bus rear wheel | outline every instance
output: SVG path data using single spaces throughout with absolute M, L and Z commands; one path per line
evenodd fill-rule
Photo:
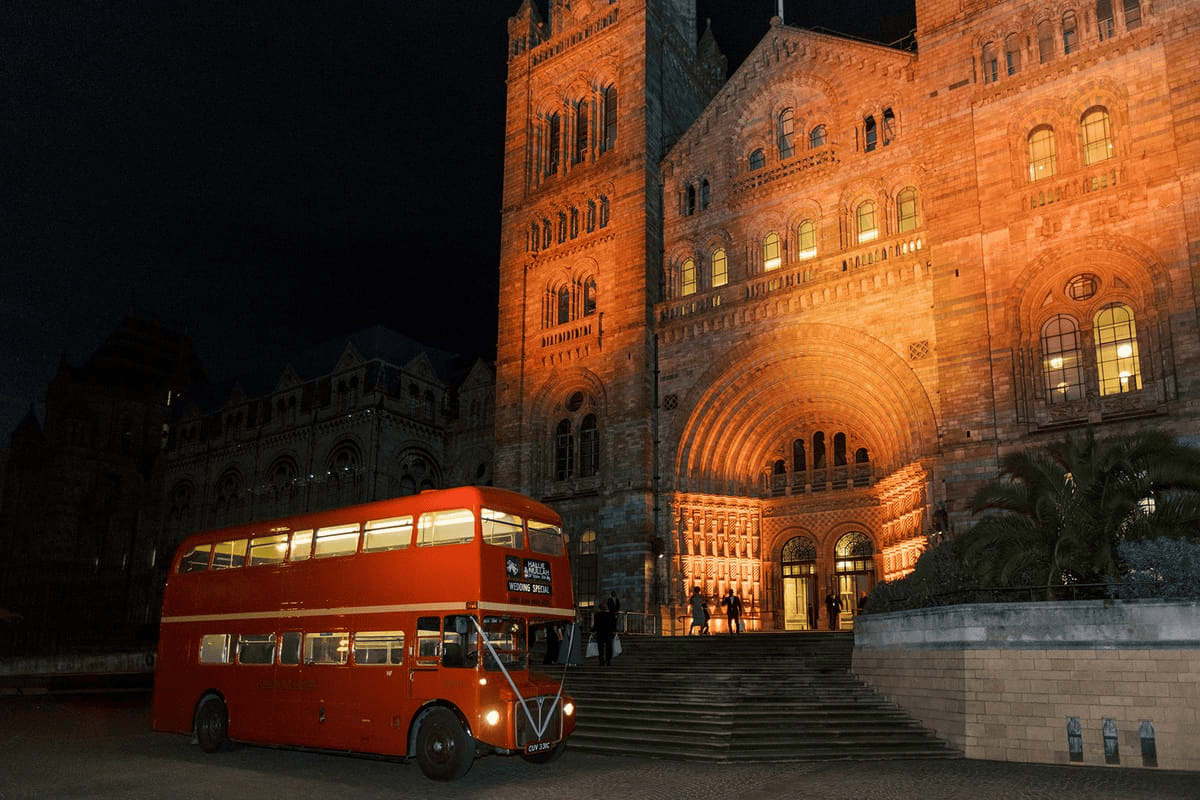
M 224 745 L 228 738 L 227 730 L 228 720 L 227 708 L 223 700 L 217 696 L 211 695 L 202 700 L 197 710 L 195 718 L 195 729 L 197 741 L 205 753 L 215 753 Z
M 475 756 L 475 744 L 473 738 L 468 735 L 456 715 L 447 708 L 434 708 L 428 712 L 419 724 L 416 740 L 416 759 L 423 773 L 430 779 L 444 781 L 460 778 L 469 771 Z

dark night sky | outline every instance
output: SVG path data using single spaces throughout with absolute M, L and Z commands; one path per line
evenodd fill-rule
M 471 354 L 493 356 L 504 114 L 506 22 L 521 0 L 195 0 L 42 0 L 2 4 L 0 20 L 0 447 L 33 402 L 39 407 L 62 354 L 81 364 L 129 312 L 140 314 L 190 335 L 211 378 L 221 379 L 266 363 L 274 368 L 298 347 L 375 324 L 385 325 L 435 347 Z M 911 0 L 850 0 L 822 6 L 788 0 L 784 17 L 789 25 L 830 28 L 882 42 L 897 39 L 913 28 Z M 732 70 L 767 29 L 777 0 L 697 0 L 700 29 L 708 16 Z

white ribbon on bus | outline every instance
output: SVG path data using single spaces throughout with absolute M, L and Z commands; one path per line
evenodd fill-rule
M 540 725 L 534 720 L 525 697 L 520 692 L 505 665 L 498 655 L 476 616 L 471 614 L 470 618 L 474 624 L 483 642 L 504 675 L 517 698 L 532 728 L 539 739 L 541 739 L 549 725 L 550 721 L 555 710 L 561 701 L 562 691 L 562 681 L 559 682 L 558 691 L 548 713 L 544 717 Z M 567 653 L 571 652 L 570 646 L 573 641 L 574 631 L 576 626 L 572 625 L 570 635 L 567 641 Z

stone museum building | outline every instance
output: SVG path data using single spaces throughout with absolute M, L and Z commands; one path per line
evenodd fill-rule
M 997 474 L 1001 455 L 1092 426 L 1100 436 L 1151 427 L 1196 439 L 1200 417 L 1200 342 L 1197 337 L 1197 278 L 1200 271 L 1200 4 L 1189 0 L 916 0 L 915 47 L 889 47 L 764 20 L 762 40 L 731 76 L 711 30 L 700 35 L 692 0 L 525 0 L 509 22 L 494 481 L 545 500 L 561 511 L 571 532 L 578 600 L 584 607 L 615 589 L 627 608 L 678 620 L 695 585 L 711 599 L 735 592 L 753 629 L 811 629 L 829 593 L 841 597 L 843 626 L 873 583 L 905 575 L 929 540 L 969 524 L 972 493 Z

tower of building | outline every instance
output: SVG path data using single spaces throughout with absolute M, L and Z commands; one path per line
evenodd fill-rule
M 646 573 L 654 564 L 655 419 L 653 309 L 662 292 L 662 195 L 658 164 L 665 151 L 693 120 L 724 75 L 723 61 L 713 48 L 697 47 L 694 0 L 551 0 L 545 18 L 533 0 L 526 0 L 509 23 L 507 121 L 505 142 L 497 374 L 496 482 L 553 502 L 571 528 L 577 565 L 602 556 L 606 566 L 600 585 L 586 579 L 577 587 L 579 603 L 588 605 L 598 592 L 618 591 L 634 609 L 655 601 L 646 595 Z

